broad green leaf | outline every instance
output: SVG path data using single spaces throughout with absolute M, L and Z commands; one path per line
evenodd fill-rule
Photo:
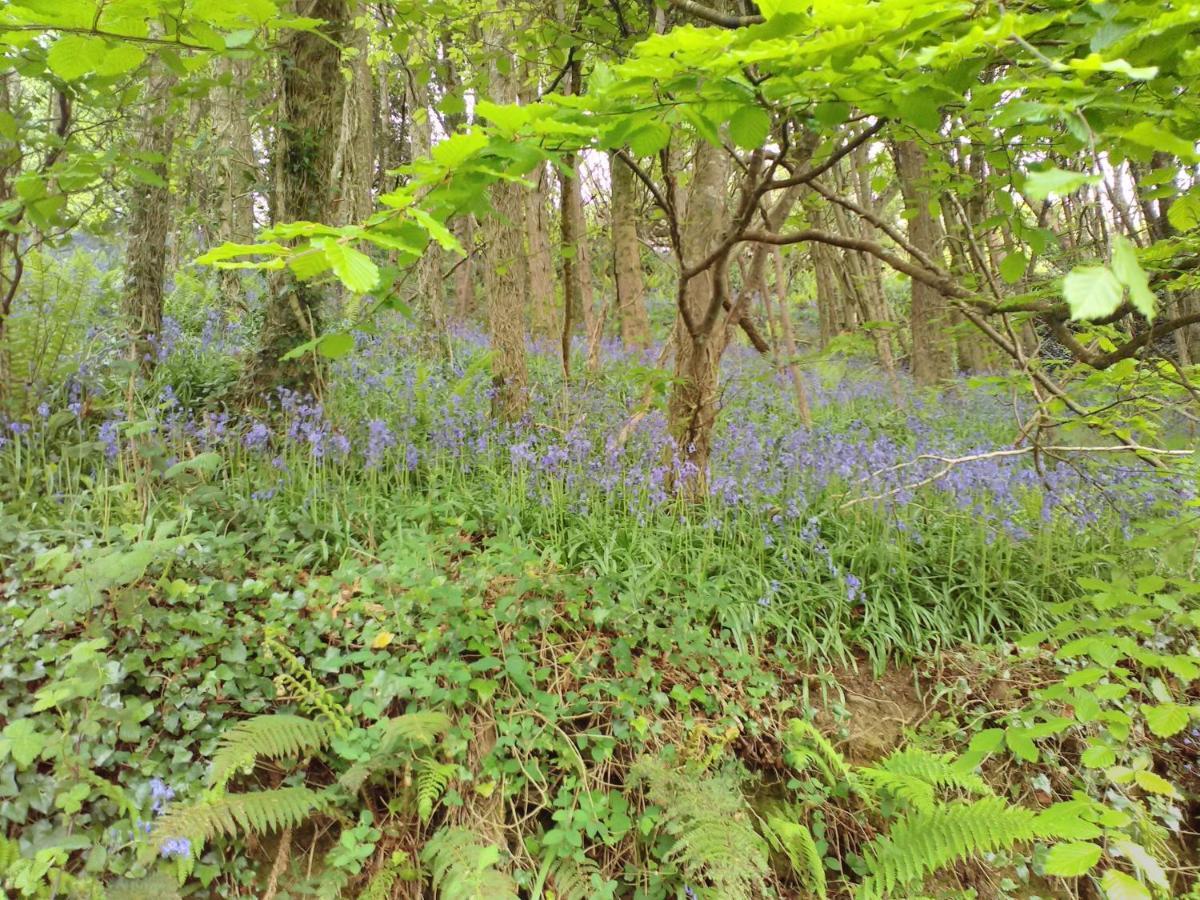
M 206 452 L 179 462 L 169 467 L 164 473 L 164 478 L 172 479 L 185 472 L 198 473 L 211 473 L 217 470 L 223 462 L 223 457 L 215 452 Z
M 1051 193 L 1061 195 L 1070 193 L 1086 184 L 1099 183 L 1100 177 L 1096 175 L 1069 171 L 1053 167 L 1048 169 L 1028 173 L 1022 191 L 1030 198 L 1036 200 L 1045 200 Z
M 432 156 L 435 161 L 448 168 L 456 167 L 489 143 L 488 137 L 481 131 L 476 131 L 455 134 L 433 146 L 432 151 Z
M 1111 314 L 1121 305 L 1123 298 L 1122 284 L 1108 267 L 1096 265 L 1076 267 L 1063 280 L 1063 292 L 1073 320 L 1086 320 L 1103 318 Z
M 1022 278 L 1028 266 L 1029 261 L 1023 252 L 1016 252 L 1006 255 L 999 265 L 999 272 L 1004 281 L 1009 284 L 1015 284 Z
M 363 253 L 331 237 L 312 242 L 316 246 L 320 246 L 323 250 L 327 260 L 334 273 L 347 288 L 356 293 L 365 293 L 376 287 L 379 281 L 379 270 L 372 260 Z
M 1167 213 L 1168 220 L 1175 229 L 1181 232 L 1185 232 L 1200 228 L 1200 188 L 1193 188 L 1192 190 L 1175 200 L 1170 206 Z
M 1029 729 L 1017 726 L 1010 726 L 1005 731 L 1005 741 L 1011 752 L 1020 759 L 1030 762 L 1037 762 L 1039 758 L 1039 753 Z
M 1157 706 L 1141 705 L 1141 711 L 1146 719 L 1147 724 L 1153 734 L 1160 737 L 1171 737 L 1184 729 L 1190 721 L 1191 713 L 1187 707 L 1174 703 L 1166 703 Z
M 1133 782 L 1146 791 L 1164 796 L 1175 797 L 1179 796 L 1177 788 L 1169 781 L 1153 772 L 1143 770 L 1133 773 Z
M 334 360 L 344 357 L 354 349 L 354 337 L 350 334 L 345 332 L 328 334 L 321 337 L 317 343 L 317 351 L 326 358 Z
M 1004 744 L 1005 734 L 1003 730 L 998 728 L 993 728 L 977 732 L 970 740 L 969 749 L 976 752 L 989 753 L 995 752 Z
M 1085 874 L 1099 861 L 1102 852 L 1100 846 L 1089 842 L 1073 842 L 1056 845 L 1050 849 L 1045 861 L 1045 874 L 1062 877 L 1074 877 Z
M 95 73 L 102 76 L 114 76 L 131 71 L 139 66 L 146 58 L 146 52 L 134 44 L 127 42 L 107 43 L 104 54 L 99 64 L 95 66 Z
M 629 134 L 628 141 L 630 149 L 634 156 L 641 157 L 650 156 L 657 153 L 665 147 L 670 142 L 671 132 L 669 126 L 659 122 L 649 122 Z
M 746 106 L 737 110 L 729 120 L 729 130 L 731 138 L 738 147 L 747 150 L 761 148 L 770 132 L 771 122 L 769 114 L 759 106 Z
M 107 51 L 107 44 L 102 38 L 68 34 L 61 37 L 52 45 L 47 53 L 46 62 L 51 71 L 66 81 L 73 81 L 95 72 L 102 62 Z
M 236 257 L 261 255 L 282 257 L 288 255 L 291 251 L 282 245 L 274 242 L 250 244 L 225 243 L 212 248 L 196 259 L 196 263 L 204 265 L 217 264 Z
M 1034 821 L 1034 825 L 1039 836 L 1046 838 L 1078 840 L 1089 840 L 1102 836 L 1102 829 L 1091 821 L 1088 815 L 1092 808 L 1092 801 L 1072 800 L 1056 803 L 1037 815 Z
M 1153 321 L 1155 313 L 1156 297 L 1150 289 L 1148 276 L 1138 262 L 1136 250 L 1131 242 L 1124 235 L 1117 235 L 1113 238 L 1112 249 L 1112 270 L 1117 279 L 1129 289 L 1130 299 L 1135 308 L 1145 316 L 1148 321 Z
M 457 253 L 465 256 L 465 251 L 459 241 L 447 227 L 424 210 L 417 207 L 412 207 L 409 212 L 413 219 L 422 226 L 437 243 L 443 248 Z
M 1200 158 L 1193 143 L 1179 137 L 1164 126 L 1144 119 L 1133 127 L 1120 133 L 1126 140 L 1157 151 L 1165 151 L 1188 161 L 1195 161 Z
M 1115 752 L 1109 747 L 1097 744 L 1089 747 L 1081 754 L 1081 764 L 1087 768 L 1106 768 L 1112 765 L 1116 761 Z
M 1101 880 L 1101 886 L 1105 893 L 1107 900 L 1153 900 L 1150 891 L 1133 877 L 1116 869 L 1111 868 L 1106 870 Z
M 1157 887 L 1165 891 L 1170 887 L 1165 868 L 1140 844 L 1122 837 L 1113 837 L 1110 841 L 1110 850 L 1128 859 L 1145 879 Z

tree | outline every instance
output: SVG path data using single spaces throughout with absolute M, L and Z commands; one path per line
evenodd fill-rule
M 637 205 L 636 178 L 633 171 L 614 154 L 610 154 L 611 209 L 610 209 L 616 303 L 622 343 L 628 348 L 645 348 L 650 342 L 649 322 L 645 302 L 641 252 L 637 229 Z

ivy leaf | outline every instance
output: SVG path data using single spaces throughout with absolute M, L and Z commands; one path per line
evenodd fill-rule
M 1121 305 L 1123 298 L 1123 285 L 1111 271 L 1105 266 L 1093 265 L 1076 267 L 1063 280 L 1063 292 L 1073 320 L 1104 318 L 1111 314 Z
M 1009 284 L 1015 284 L 1022 278 L 1028 266 L 1029 261 L 1023 252 L 1016 252 L 1006 255 L 999 265 L 999 272 L 1004 281 Z
M 1030 199 L 1045 200 L 1051 193 L 1059 195 L 1068 194 L 1087 184 L 1097 183 L 1100 179 L 1097 175 L 1073 172 L 1053 167 L 1049 169 L 1029 173 L 1026 178 L 1023 191 Z
M 735 144 L 739 147 L 746 150 L 753 150 L 761 147 L 765 141 L 770 131 L 771 123 L 769 114 L 758 106 L 746 106 L 736 110 L 729 121 L 729 133 Z
M 33 722 L 29 719 L 18 719 L 9 723 L 0 734 L 0 760 L 8 753 L 21 769 L 28 767 L 36 760 L 46 745 L 46 737 L 35 730 Z
M 348 289 L 356 293 L 365 293 L 377 286 L 379 279 L 379 270 L 367 255 L 332 238 L 325 238 L 313 243 L 323 249 L 326 258 L 335 274 Z
M 1177 231 L 1186 232 L 1200 227 L 1200 189 L 1194 189 L 1175 200 L 1168 209 L 1167 216 L 1169 222 Z
M 1108 900 L 1151 900 L 1152 896 L 1148 889 L 1133 877 L 1116 869 L 1109 869 L 1105 872 L 1100 884 Z
M 1088 842 L 1072 842 L 1053 846 L 1045 859 L 1045 874 L 1063 877 L 1075 877 L 1086 873 L 1100 860 L 1101 849 L 1098 845 Z
M 1138 262 L 1136 251 L 1132 243 L 1124 235 L 1116 235 L 1113 240 L 1112 251 L 1112 264 L 1113 272 L 1118 280 L 1129 289 L 1131 301 L 1136 309 L 1144 315 L 1148 321 L 1154 321 L 1156 298 L 1149 286 L 1149 278 Z
M 1185 728 L 1190 720 L 1191 714 L 1187 707 L 1174 703 L 1166 703 L 1158 706 L 1141 705 L 1141 710 L 1146 719 L 1148 727 L 1153 734 L 1160 737 L 1171 737 Z

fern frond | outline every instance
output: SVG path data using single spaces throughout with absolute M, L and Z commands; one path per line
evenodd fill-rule
M 784 741 L 788 749 L 785 755 L 786 762 L 801 771 L 813 763 L 819 769 L 829 787 L 834 788 L 841 782 L 853 783 L 854 779 L 849 764 L 833 745 L 816 727 L 806 720 L 794 719 L 789 722 L 788 729 L 784 735 Z
M 857 900 L 871 900 L 894 894 L 897 888 L 907 888 L 934 871 L 977 854 L 1004 849 L 1035 836 L 1035 813 L 1031 810 L 1009 804 L 999 797 L 987 797 L 973 802 L 957 802 L 930 809 L 916 810 L 896 822 L 889 832 L 866 845 L 862 855 L 869 874 L 856 893 Z M 903 896 L 911 896 L 907 889 Z
M 275 758 L 307 755 L 323 749 L 329 742 L 331 735 L 325 723 L 294 715 L 279 714 L 257 716 L 241 722 L 223 734 L 213 758 L 209 781 L 212 786 L 223 787 L 237 771 L 252 766 L 258 757 Z
M 988 796 L 994 793 L 978 773 L 966 767 L 951 754 L 937 754 L 916 748 L 895 751 L 879 764 L 877 769 L 891 774 L 915 778 L 941 790 L 957 790 L 979 796 Z
M 770 843 L 787 857 L 794 871 L 810 894 L 822 900 L 827 899 L 827 885 L 824 862 L 811 832 L 805 825 L 777 815 L 768 814 L 765 820 L 766 835 Z
M 1 836 L 0 837 L 0 876 L 3 876 L 7 871 L 20 857 L 19 845 L 17 841 Z
M 421 822 L 426 823 L 431 817 L 434 805 L 445 791 L 450 781 L 457 772 L 457 766 L 451 763 L 441 763 L 432 759 L 420 759 L 418 763 L 417 785 L 418 813 Z
M 406 880 L 415 876 L 409 854 L 403 851 L 395 851 L 378 869 L 373 875 L 369 883 L 358 896 L 358 900 L 389 900 L 393 895 L 393 888 L 397 880 Z
M 344 736 L 355 726 L 349 713 L 316 678 L 295 653 L 272 634 L 265 634 L 263 647 L 266 657 L 277 661 L 282 672 L 274 678 L 280 692 L 294 694 L 302 705 L 307 708 L 316 716 L 323 718 L 335 735 Z
M 452 720 L 445 714 L 438 711 L 419 711 L 381 720 L 381 727 L 383 734 L 383 746 L 390 750 L 401 740 L 424 746 L 432 744 L 438 736 L 446 733 L 452 727 Z
M 665 855 L 693 882 L 708 882 L 723 900 L 752 897 L 765 890 L 768 862 L 767 845 L 752 824 L 752 814 L 736 782 L 724 776 L 696 777 L 695 773 L 671 769 L 658 759 L 646 758 L 635 764 L 630 773 L 629 785 L 633 787 L 645 782 L 648 800 L 663 809 L 663 828 L 675 841 Z
M 432 886 L 437 896 L 443 900 L 518 900 L 517 885 L 510 875 L 495 867 L 501 858 L 501 850 L 470 830 L 462 828 L 446 828 L 438 831 L 428 842 L 422 852 L 422 856 L 429 866 Z
M 589 857 L 585 856 L 580 860 L 564 857 L 555 864 L 549 875 L 549 884 L 553 887 L 556 900 L 590 900 L 595 894 L 596 888 L 592 881 L 595 876 L 603 879 L 598 864 Z
M 312 814 L 323 809 L 329 803 L 325 793 L 298 786 L 271 790 L 226 795 L 188 807 L 176 806 L 156 821 L 154 843 L 159 846 L 166 840 L 184 838 L 192 844 L 192 856 L 198 855 L 201 847 L 217 835 L 236 836 L 246 833 L 264 834 L 299 825 Z

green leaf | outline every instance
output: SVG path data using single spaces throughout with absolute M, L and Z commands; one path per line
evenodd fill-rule
M 249 44 L 254 38 L 257 33 L 256 29 L 240 29 L 230 32 L 224 36 L 224 40 L 226 48 L 231 49 L 235 49 L 243 47 Z
M 432 149 L 432 156 L 435 161 L 449 169 L 458 166 L 489 143 L 488 137 L 481 131 L 473 131 L 468 133 L 457 133 L 436 144 Z
M 6 755 L 11 755 L 19 768 L 24 769 L 36 760 L 46 745 L 46 737 L 36 731 L 33 722 L 29 719 L 17 719 L 8 724 L 0 734 L 0 760 Z
M 1094 265 L 1076 267 L 1063 280 L 1063 292 L 1073 320 L 1086 320 L 1103 318 L 1111 314 L 1121 305 L 1123 298 L 1123 288 L 1121 283 L 1108 267 Z
M 164 478 L 172 479 L 185 472 L 198 473 L 211 473 L 217 470 L 223 462 L 222 456 L 215 452 L 205 452 L 191 458 L 178 462 L 167 469 L 164 473 Z
M 1133 780 L 1142 789 L 1151 793 L 1172 797 L 1178 797 L 1178 791 L 1173 784 L 1155 773 L 1143 770 L 1134 773 Z
M 1187 707 L 1174 703 L 1166 703 L 1156 706 L 1142 705 L 1140 708 L 1152 733 L 1160 737 L 1171 737 L 1185 728 L 1190 721 L 1191 713 Z
M 1107 900 L 1152 900 L 1152 895 L 1147 888 L 1131 876 L 1116 869 L 1107 869 L 1101 881 L 1101 886 L 1105 893 Z
M 95 74 L 103 76 L 114 76 L 131 71 L 139 66 L 146 58 L 146 52 L 139 47 L 129 42 L 119 42 L 106 44 L 104 55 L 99 63 L 95 68 Z
M 317 343 L 317 351 L 327 359 L 335 360 L 344 357 L 354 349 L 354 339 L 351 334 L 342 332 L 323 335 Z
M 1029 729 L 1015 726 L 1011 726 L 1005 730 L 1005 741 L 1011 752 L 1020 759 L 1030 762 L 1037 762 L 1039 758 L 1039 753 Z
M 66 81 L 78 80 L 88 74 L 93 73 L 102 62 L 107 51 L 106 43 L 102 38 L 68 34 L 61 37 L 50 47 L 46 58 L 48 67 L 53 73 Z
M 730 136 L 737 146 L 746 150 L 753 150 L 761 147 L 769 134 L 771 126 L 771 120 L 769 114 L 759 106 L 746 106 L 739 109 L 733 114 L 728 123 Z
M 1153 321 L 1155 313 L 1156 297 L 1150 289 L 1148 275 L 1139 264 L 1135 247 L 1124 235 L 1117 235 L 1113 238 L 1112 249 L 1112 270 L 1117 279 L 1129 289 L 1131 302 L 1149 321 Z
M 356 293 L 365 293 L 377 286 L 379 279 L 379 270 L 367 255 L 331 237 L 313 241 L 314 246 L 321 247 L 330 266 L 341 282 L 350 290 Z
M 1128 141 L 1159 151 L 1165 151 L 1188 161 L 1195 161 L 1200 158 L 1191 142 L 1179 137 L 1165 127 L 1151 121 L 1143 120 L 1133 127 L 1121 133 L 1121 137 Z
M 659 152 L 670 142 L 671 132 L 669 126 L 659 122 L 648 122 L 629 134 L 628 141 L 631 153 L 635 156 L 640 157 L 650 156 Z
M 1056 803 L 1037 815 L 1034 824 L 1038 835 L 1045 838 L 1080 840 L 1088 840 L 1100 837 L 1103 833 L 1102 829 L 1088 818 L 1092 808 L 1092 801 L 1071 800 Z
M 1200 188 L 1193 188 L 1191 191 L 1175 200 L 1170 206 L 1167 213 L 1168 220 L 1175 229 L 1181 232 L 1185 232 L 1200 228 Z
M 1089 747 L 1081 754 L 1081 764 L 1087 768 L 1106 768 L 1114 764 L 1116 759 L 1115 752 L 1109 747 L 1097 744 Z
M 1085 874 L 1100 860 L 1101 849 L 1098 845 L 1088 842 L 1072 842 L 1056 845 L 1050 849 L 1045 861 L 1045 874 L 1063 877 L 1074 877 Z
M 1005 734 L 1003 730 L 998 728 L 994 728 L 981 731 L 972 736 L 969 746 L 971 752 L 991 753 L 997 750 L 1004 744 Z
M 1015 284 L 1022 278 L 1028 266 L 1029 260 L 1023 252 L 1016 252 L 1006 255 L 999 265 L 999 272 L 1004 281 L 1009 284 Z
M 445 249 L 455 252 L 461 255 L 465 255 L 465 251 L 458 240 L 447 227 L 424 210 L 417 207 L 412 207 L 409 212 L 413 219 L 422 226 L 437 243 Z
M 1049 169 L 1029 173 L 1026 178 L 1023 191 L 1029 198 L 1036 200 L 1045 200 L 1051 193 L 1059 195 L 1068 194 L 1087 184 L 1099 183 L 1100 177 L 1096 175 L 1068 171 L 1053 167 Z

